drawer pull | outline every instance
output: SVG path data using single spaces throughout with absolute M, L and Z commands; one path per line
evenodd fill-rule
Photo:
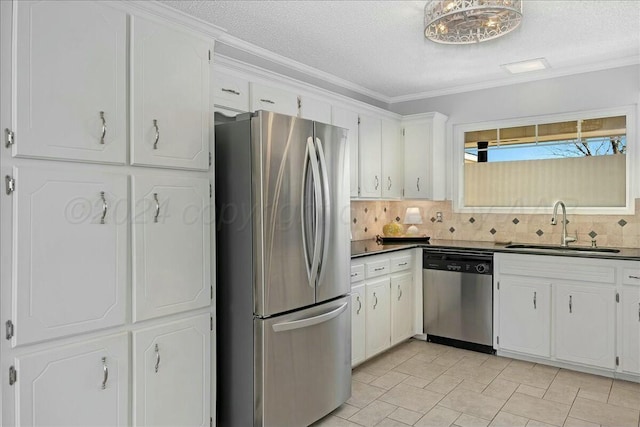
M 234 89 L 221 88 L 221 91 L 229 93 L 235 95 L 240 95 L 240 92 L 233 90 Z
M 375 299 L 374 306 L 373 304 L 373 309 L 375 309 L 378 303 L 378 300 L 375 292 L 374 291 L 373 296 Z
M 361 301 L 359 297 L 359 296 L 360 295 L 356 296 L 356 299 L 358 303 L 358 308 L 356 314 L 359 315 L 362 307 Z
M 374 268 L 374 271 L 381 271 L 385 270 L 385 267 L 380 267 L 378 268 Z
M 261 102 L 271 104 L 275 104 L 275 102 L 269 99 L 260 99 Z
M 351 273 L 351 277 L 354 278 L 352 277 L 357 277 L 358 275 L 358 273 Z
M 399 263 L 398 266 L 405 266 L 409 263 L 406 262 L 402 262 L 404 263 Z
M 640 276 L 633 275 L 629 275 L 628 278 L 633 279 L 640 280 Z

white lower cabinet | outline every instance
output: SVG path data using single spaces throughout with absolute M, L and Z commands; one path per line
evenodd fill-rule
M 126 332 L 98 340 L 63 346 L 31 354 L 16 357 L 15 366 L 19 376 L 15 383 L 16 409 L 16 426 L 128 426 L 129 395 L 128 354 L 128 337 Z
M 366 357 L 369 358 L 381 352 L 390 346 L 390 312 L 391 308 L 390 299 L 390 279 L 388 278 L 377 279 L 366 283 L 366 349 Z
M 500 347 L 509 350 L 545 357 L 549 357 L 551 353 L 550 345 L 551 341 L 551 286 L 549 281 L 522 277 L 505 277 L 500 279 L 500 303 L 498 311 L 498 315 L 500 326 Z
M 622 345 L 621 354 L 621 367 L 623 371 L 640 375 L 640 278 L 637 286 L 623 285 L 621 296 L 621 334 L 620 341 Z
M 391 345 L 396 344 L 412 336 L 414 323 L 413 314 L 414 299 L 413 294 L 413 274 L 411 272 L 398 275 L 394 275 L 390 277 L 391 295 Z
M 407 250 L 352 259 L 351 268 L 352 298 L 352 367 L 411 337 L 415 334 L 414 327 L 416 323 L 414 288 L 414 257 L 413 250 Z
M 208 426 L 210 422 L 210 376 L 211 372 L 210 329 L 210 315 L 202 315 L 191 318 L 167 323 L 161 326 L 133 331 L 133 426 Z
M 365 333 L 366 329 L 365 310 L 366 293 L 364 284 L 360 284 L 352 287 L 351 293 L 352 299 L 352 315 L 351 319 L 352 331 L 352 366 L 356 365 L 364 361 L 366 356 L 365 349 Z
M 558 359 L 611 369 L 615 368 L 615 289 L 611 287 L 601 288 L 582 285 L 571 285 L 559 283 L 555 288 L 555 329 L 556 356 Z

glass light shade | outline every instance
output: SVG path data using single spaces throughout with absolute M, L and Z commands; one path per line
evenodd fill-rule
M 422 218 L 419 207 L 410 207 L 406 209 L 404 220 L 403 224 L 421 224 L 423 223 Z
M 432 0 L 426 4 L 424 12 L 425 20 L 425 37 L 437 43 L 450 44 L 468 44 L 481 42 L 499 37 L 512 31 L 520 25 L 522 17 L 522 0 Z

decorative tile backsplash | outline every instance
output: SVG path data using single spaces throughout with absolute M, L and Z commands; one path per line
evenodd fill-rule
M 560 242 L 562 229 L 560 220 L 557 226 L 550 225 L 550 214 L 453 213 L 451 201 L 429 201 L 406 200 L 402 201 L 351 201 L 351 228 L 353 240 L 362 240 L 375 238 L 378 234 L 382 235 L 382 227 L 396 218 L 401 224 L 407 207 L 419 207 L 423 218 L 423 224 L 417 226 L 420 233 L 439 240 L 461 240 L 553 244 Z M 635 199 L 635 215 L 578 215 L 569 213 L 567 228 L 569 236 L 579 236 L 576 245 L 590 246 L 592 240 L 596 240 L 598 246 L 640 248 L 640 199 Z M 442 212 L 442 222 L 437 221 L 437 212 Z

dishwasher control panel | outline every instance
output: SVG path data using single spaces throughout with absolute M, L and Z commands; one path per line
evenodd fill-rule
M 492 255 L 481 254 L 449 253 L 435 252 L 424 251 L 423 260 L 423 269 L 437 270 L 464 273 L 492 275 L 493 271 L 492 260 Z

